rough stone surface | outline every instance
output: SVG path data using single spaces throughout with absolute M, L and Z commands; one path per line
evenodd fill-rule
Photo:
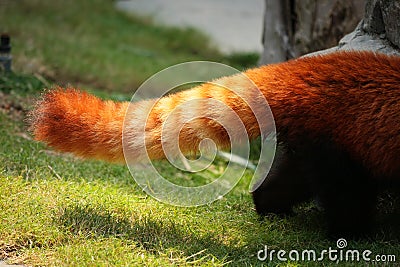
M 378 35 L 376 34 L 369 34 L 362 30 L 362 21 L 355 30 L 349 34 L 343 37 L 339 42 L 338 46 L 308 54 L 305 56 L 310 56 L 344 50 L 365 50 L 378 52 L 393 55 L 400 55 L 400 51 L 393 46 L 392 43 L 385 38 L 385 34 Z
M 365 3 L 365 13 L 363 18 L 356 28 L 350 33 L 344 36 L 339 42 L 337 46 L 305 55 L 310 56 L 344 50 L 368 50 L 388 54 L 400 55 L 400 0 L 367 0 Z M 306 11 L 312 7 L 313 0 L 308 0 L 303 2 L 303 13 L 298 12 L 304 24 L 308 24 L 317 18 L 312 18 L 310 11 Z M 300 30 L 297 34 L 297 42 L 303 43 L 312 42 L 308 36 L 310 32 Z M 337 16 L 335 23 L 333 20 L 335 16 L 331 15 L 332 21 L 332 25 L 336 25 L 341 17 L 344 18 L 347 16 Z M 268 53 L 268 46 L 265 45 L 264 54 Z M 271 63 L 266 60 L 261 60 L 262 64 Z M 325 3 L 325 5 L 330 2 L 334 4 L 335 0 L 330 0 Z M 356 9 L 363 9 L 359 4 Z M 325 39 L 320 36 L 316 39 Z M 322 14 L 326 14 L 326 12 L 319 12 Z M 326 9 L 329 10 L 329 4 Z M 264 56 L 262 59 L 266 59 Z
M 400 1 L 396 0 L 381 0 L 381 7 L 383 20 L 385 27 L 385 31 L 387 39 L 391 41 L 395 46 L 400 47 Z
M 354 31 L 342 38 L 337 46 L 324 50 L 306 55 L 314 55 L 328 53 L 343 50 L 369 50 L 382 53 L 400 55 L 399 46 L 400 48 L 400 1 L 394 0 L 368 0 L 366 4 L 366 9 L 364 19 L 359 24 Z
M 366 3 L 364 20 L 362 26 L 364 31 L 377 34 L 381 34 L 385 32 L 385 27 L 380 6 L 380 0 L 370 0 Z
M 294 45 L 297 56 L 319 50 L 336 45 L 341 38 L 346 34 L 351 32 L 357 25 L 364 15 L 365 0 L 331 0 L 327 1 L 309 0 L 296 0 L 295 11 L 296 16 L 295 25 Z

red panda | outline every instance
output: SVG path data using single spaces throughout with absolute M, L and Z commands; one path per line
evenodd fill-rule
M 257 213 L 288 213 L 293 206 L 312 197 L 317 197 L 324 206 L 330 232 L 334 234 L 345 235 L 357 234 L 367 230 L 379 190 L 389 187 L 399 189 L 400 173 L 400 57 L 384 55 L 378 53 L 349 51 L 296 59 L 282 63 L 269 65 L 245 71 L 245 75 L 256 85 L 270 105 L 275 121 L 280 151 L 266 180 L 252 193 Z M 136 103 L 128 111 L 129 102 L 103 101 L 91 95 L 71 88 L 48 91 L 29 114 L 31 129 L 36 139 L 44 142 L 55 149 L 88 158 L 95 158 L 113 162 L 123 162 L 122 132 L 125 114 L 130 117 L 128 137 L 133 141 L 131 150 L 135 151 L 136 140 L 135 129 L 146 123 L 146 148 L 150 159 L 161 159 L 165 157 L 161 142 L 162 126 L 167 116 L 176 106 L 196 97 L 216 99 L 234 110 L 241 119 L 250 138 L 256 138 L 261 132 L 253 113 L 242 99 L 226 88 L 208 82 L 197 87 L 155 100 L 147 100 Z M 185 154 L 196 150 L 202 138 L 206 135 L 212 137 L 219 148 L 229 147 L 229 138 L 221 125 L 206 119 L 197 119 L 188 123 L 180 130 L 179 147 Z M 241 75 L 235 75 L 220 78 L 217 83 L 230 87 L 236 87 L 251 99 L 255 88 L 244 81 Z M 207 115 L 213 108 L 200 106 L 193 109 Z M 145 122 L 144 118 L 149 107 L 154 106 Z M 143 155 L 134 155 L 138 160 Z M 168 133 L 163 138 L 169 139 Z

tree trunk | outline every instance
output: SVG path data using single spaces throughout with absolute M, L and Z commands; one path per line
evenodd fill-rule
M 282 61 L 315 51 L 312 55 L 319 53 L 326 53 L 345 49 L 349 50 L 372 50 L 390 54 L 399 54 L 400 40 L 400 2 L 396 0 L 328 0 L 324 1 L 312 0 L 265 0 L 266 4 L 263 39 L 264 47 L 264 52 L 259 63 L 264 64 Z M 345 34 L 351 31 L 361 19 L 354 31 L 339 40 Z
M 400 2 L 396 0 L 368 0 L 365 9 L 365 15 L 354 31 L 342 38 L 337 46 L 324 50 L 309 54 L 311 55 L 334 52 L 341 50 L 368 50 L 383 53 L 400 55 L 400 22 L 398 18 L 400 14 Z

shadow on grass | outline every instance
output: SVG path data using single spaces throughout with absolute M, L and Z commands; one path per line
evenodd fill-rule
M 115 237 L 128 240 L 132 240 L 138 243 L 145 249 L 152 253 L 158 253 L 158 251 L 171 247 L 176 248 L 190 255 L 197 253 L 205 248 L 219 258 L 224 258 L 233 251 L 234 254 L 247 252 L 226 246 L 214 238 L 212 234 L 201 236 L 193 232 L 183 231 L 184 227 L 170 220 L 149 218 L 151 216 L 145 216 L 129 220 L 99 207 L 72 205 L 63 209 L 62 214 L 55 220 L 72 233 L 78 235 L 83 235 L 89 238 L 101 238 Z M 213 253 L 218 251 L 225 253 L 220 255 Z
M 259 233 L 254 231 L 254 227 L 240 229 L 240 233 L 243 237 L 244 243 L 239 245 L 233 242 L 224 242 L 223 233 L 217 234 L 211 230 L 209 234 L 200 234 L 195 231 L 191 231 L 188 227 L 175 222 L 173 220 L 157 219 L 146 216 L 138 218 L 133 215 L 131 219 L 127 219 L 125 215 L 115 214 L 101 207 L 82 206 L 75 204 L 63 209 L 60 215 L 56 217 L 57 223 L 75 235 L 83 235 L 88 238 L 103 238 L 114 237 L 137 242 L 142 247 L 152 253 L 157 253 L 161 250 L 171 248 L 178 249 L 184 252 L 187 256 L 195 254 L 207 247 L 207 251 L 220 260 L 228 260 L 236 263 L 245 262 L 257 262 L 256 253 L 262 247 L 265 242 L 278 244 L 291 238 L 298 238 L 295 233 L 298 233 L 302 236 L 308 236 L 315 240 L 320 240 L 318 235 L 314 229 L 303 229 L 300 225 L 310 225 L 310 221 L 318 221 L 318 214 L 297 217 L 297 215 L 289 221 L 285 220 L 283 224 L 281 219 L 276 218 L 275 222 L 271 224 L 271 220 L 265 223 L 255 217 L 250 220 L 254 223 L 260 223 L 256 227 L 260 226 L 266 230 Z M 200 258 L 205 255 L 199 255 Z M 301 222 L 298 220 L 306 220 Z
M 335 241 L 324 237 L 326 226 L 323 219 L 323 213 L 314 209 L 304 209 L 296 215 L 285 218 L 280 218 L 276 216 L 266 217 L 261 221 L 255 216 L 248 220 L 257 226 L 238 229 L 243 238 L 244 243 L 239 245 L 233 242 L 225 242 L 223 236 L 212 231 L 208 234 L 191 231 L 187 226 L 179 224 L 172 219 L 168 221 L 164 218 L 157 219 L 147 215 L 142 216 L 121 214 L 114 213 L 102 207 L 82 206 L 75 204 L 64 208 L 55 220 L 62 227 L 75 235 L 82 235 L 88 238 L 106 238 L 110 237 L 137 242 L 141 247 L 152 253 L 157 254 L 161 251 L 171 248 L 180 250 L 188 256 L 193 255 L 207 248 L 207 252 L 220 260 L 229 260 L 236 264 L 241 263 L 257 262 L 256 253 L 265 243 L 269 246 L 284 249 L 296 247 L 313 246 L 317 249 L 325 249 L 329 246 L 335 246 Z M 399 220 L 397 215 L 395 220 L 389 216 L 382 219 L 386 222 L 379 229 L 375 236 L 367 239 L 360 243 L 356 242 L 355 246 L 367 246 L 372 240 L 378 247 L 388 239 L 392 243 L 399 239 L 399 228 L 392 226 L 394 222 Z

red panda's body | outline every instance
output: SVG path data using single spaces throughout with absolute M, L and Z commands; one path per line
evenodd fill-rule
M 400 179 L 400 58 L 365 52 L 342 52 L 328 55 L 297 59 L 284 63 L 266 66 L 246 71 L 245 75 L 252 80 L 267 100 L 274 116 L 281 152 L 264 184 L 253 193 L 258 213 L 287 212 L 293 205 L 316 195 L 325 207 L 331 231 L 341 233 L 353 233 L 361 231 L 366 227 L 379 187 L 399 186 Z M 37 140 L 44 141 L 54 148 L 86 157 L 91 157 L 114 161 L 123 161 L 122 142 L 122 130 L 125 113 L 128 109 L 128 103 L 104 102 L 90 95 L 73 90 L 57 90 L 47 93 L 31 114 L 33 132 Z M 162 125 L 168 113 L 185 101 L 198 98 L 211 98 L 221 101 L 233 109 L 243 121 L 250 138 L 260 135 L 260 130 L 252 112 L 243 100 L 232 92 L 220 86 L 205 84 L 189 90 L 156 100 L 143 101 L 135 104 L 128 112 L 128 137 L 132 140 L 130 149 L 134 152 L 138 146 L 146 146 L 151 158 L 163 158 L 161 139 Z M 206 119 L 198 119 L 185 124 L 180 133 L 179 146 L 186 153 L 197 149 L 199 143 L 204 136 L 212 137 L 220 147 L 228 147 L 229 139 L 221 125 L 213 123 Z M 218 83 L 229 88 L 235 88 L 257 103 L 257 98 L 252 98 L 255 87 L 236 75 L 219 79 Z M 140 137 L 135 134 L 134 129 L 146 124 L 146 145 L 139 141 Z M 219 112 L 211 107 L 194 106 L 192 111 L 206 116 L 208 112 Z M 147 122 L 144 113 L 155 103 Z M 163 137 L 168 143 L 169 137 L 167 133 Z M 184 114 L 186 110 L 178 110 L 178 114 Z M 144 155 L 134 155 L 138 160 Z

